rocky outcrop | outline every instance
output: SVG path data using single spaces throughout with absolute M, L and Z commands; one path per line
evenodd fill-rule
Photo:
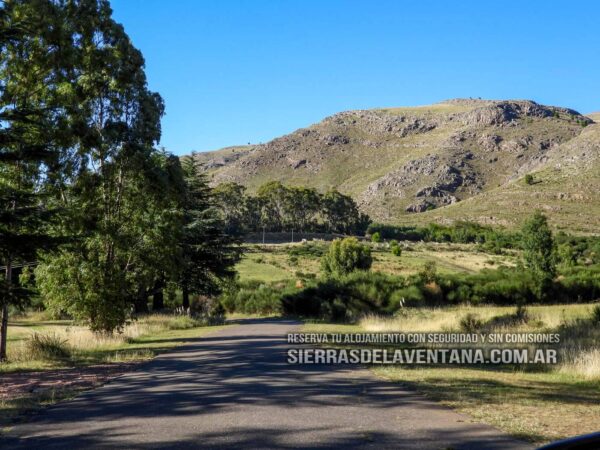
M 277 180 L 324 189 L 335 187 L 353 196 L 363 210 L 376 219 L 394 220 L 400 214 L 421 212 L 450 205 L 504 186 L 532 171 L 536 171 L 550 164 L 560 167 L 594 161 L 600 158 L 596 141 L 600 141 L 591 119 L 569 109 L 541 105 L 531 101 L 517 100 L 498 101 L 467 99 L 459 99 L 422 107 L 348 111 L 335 114 L 318 123 L 263 144 L 241 147 L 234 152 L 226 149 L 202 156 L 203 164 L 211 174 L 213 185 L 225 181 L 234 181 L 246 185 L 251 192 L 266 180 Z

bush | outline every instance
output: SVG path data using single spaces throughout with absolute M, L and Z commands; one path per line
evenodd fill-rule
M 294 246 L 288 250 L 287 254 L 291 257 L 306 257 L 319 258 L 323 256 L 326 251 L 326 247 L 324 244 L 310 243 L 303 243 L 302 245 Z
M 371 235 L 371 241 L 375 243 L 380 243 L 382 240 L 381 234 L 378 232 L 376 232 Z
M 171 318 L 167 321 L 166 326 L 169 330 L 179 330 L 190 329 L 202 325 L 202 324 L 193 318 L 187 315 L 178 315 L 180 316 L 175 316 Z
M 473 333 L 481 330 L 484 324 L 477 314 L 472 313 L 468 313 L 460 320 L 459 324 L 461 332 L 469 333 Z
M 427 261 L 423 266 L 419 274 L 419 275 L 423 282 L 427 283 L 435 281 L 437 276 L 437 264 L 433 261 Z
M 227 312 L 231 313 L 236 312 L 247 314 L 255 314 L 268 315 L 281 313 L 281 297 L 288 292 L 292 292 L 296 290 L 295 286 L 289 285 L 274 284 L 270 285 L 255 281 L 241 284 L 230 288 L 221 295 L 220 302 Z
M 600 324 L 600 304 L 594 307 L 592 311 L 592 321 Z
M 345 275 L 357 270 L 369 270 L 372 264 L 372 258 L 371 251 L 367 246 L 360 244 L 356 238 L 347 238 L 343 239 L 337 239 L 332 242 L 327 253 L 323 257 L 321 261 L 322 268 L 325 273 L 329 275 Z
M 397 244 L 391 246 L 391 253 L 396 256 L 400 257 L 402 253 L 402 248 Z
M 527 185 L 532 185 L 534 183 L 534 179 L 533 175 L 529 174 L 526 174 L 524 180 Z
M 288 314 L 320 318 L 332 321 L 353 321 L 368 313 L 379 313 L 384 314 L 393 312 L 402 306 L 402 294 L 394 294 L 394 292 L 405 287 L 403 278 L 376 272 L 357 271 L 347 275 L 328 278 L 295 293 L 286 295 L 282 299 L 283 311 Z M 414 291 L 409 293 L 405 291 L 406 297 L 418 297 L 419 293 Z
M 48 359 L 62 359 L 70 357 L 71 353 L 70 349 L 66 340 L 55 334 L 44 334 L 34 333 L 25 343 L 26 350 L 30 358 L 34 360 L 39 359 L 43 360 Z
M 217 325 L 225 322 L 225 309 L 219 300 L 213 297 L 199 295 L 192 297 L 190 304 L 190 313 L 193 319 L 200 322 L 201 324 L 210 325 Z

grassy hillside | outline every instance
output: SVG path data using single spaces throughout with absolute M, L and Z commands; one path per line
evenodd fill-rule
M 212 175 L 214 183 L 233 181 L 243 184 L 252 191 L 266 181 L 278 180 L 291 185 L 305 185 L 324 190 L 333 187 L 353 196 L 363 210 L 376 221 L 415 223 L 464 219 L 513 226 L 537 207 L 545 210 L 556 226 L 582 232 L 594 232 L 593 222 L 600 208 L 600 199 L 595 195 L 600 177 L 600 131 L 593 121 L 598 115 L 583 116 L 570 109 L 539 105 L 529 101 L 451 100 L 434 105 L 408 108 L 393 108 L 343 112 L 327 118 L 321 122 L 261 145 L 229 148 L 198 155 Z M 522 180 L 526 173 L 534 173 L 535 183 L 527 186 Z

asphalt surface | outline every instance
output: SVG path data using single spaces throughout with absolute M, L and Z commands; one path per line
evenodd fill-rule
M 345 366 L 296 366 L 287 364 L 285 334 L 297 328 L 297 322 L 279 320 L 249 320 L 221 330 L 153 360 L 136 371 L 122 376 L 104 386 L 49 408 L 30 422 L 16 426 L 0 442 L 0 446 L 13 449 L 66 449 L 123 448 L 132 449 L 249 448 L 262 449 L 273 448 L 348 449 L 379 448 L 402 449 L 487 449 L 518 450 L 532 448 L 489 426 L 472 423 L 471 419 L 442 406 L 396 384 L 377 379 L 368 370 Z

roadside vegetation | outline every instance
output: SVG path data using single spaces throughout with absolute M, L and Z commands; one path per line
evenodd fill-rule
M 144 360 L 150 358 L 160 351 L 180 345 L 180 341 L 193 338 L 217 329 L 204 321 L 184 315 L 160 314 L 151 314 L 142 316 L 137 320 L 125 325 L 121 333 L 107 334 L 95 333 L 84 325 L 79 325 L 71 320 L 56 320 L 44 312 L 31 312 L 15 316 L 10 328 L 8 362 L 0 365 L 0 373 L 27 371 L 36 371 L 99 364 L 128 362 Z
M 46 311 L 15 314 L 10 324 L 8 354 L 8 361 L 0 365 L 0 377 L 3 381 L 0 390 L 0 431 L 44 406 L 75 396 L 78 392 L 98 386 L 125 372 L 136 369 L 138 364 L 151 358 L 159 353 L 199 338 L 209 332 L 218 330 L 220 326 L 209 326 L 205 321 L 184 315 L 162 314 L 151 314 L 143 316 L 124 326 L 121 333 L 101 334 L 91 331 L 86 325 L 79 325 L 71 320 L 55 320 Z
M 198 157 L 179 158 L 158 147 L 164 105 L 160 95 L 147 89 L 143 56 L 113 18 L 108 2 L 61 2 L 41 0 L 3 2 L 0 8 L 0 155 L 0 266 L 5 275 L 0 282 L 0 374 L 4 376 L 69 376 L 65 370 L 148 359 L 159 351 L 192 339 L 224 321 L 225 312 L 238 317 L 284 314 L 304 317 L 318 330 L 460 330 L 529 330 L 558 332 L 564 336 L 562 366 L 553 369 L 512 367 L 476 368 L 377 369 L 381 375 L 404 382 L 484 420 L 536 441 L 579 431 L 586 431 L 599 420 L 600 310 L 594 303 L 600 299 L 600 238 L 552 233 L 545 215 L 536 211 L 517 232 L 463 221 L 452 225 L 400 226 L 373 224 L 352 198 L 333 189 L 322 190 L 267 181 L 251 193 L 233 182 L 211 187 Z M 240 245 L 245 234 L 267 231 L 343 234 L 343 239 L 280 245 Z M 71 395 L 66 389 L 0 400 L 0 412 L 22 410 L 21 400 L 30 406 Z
M 373 367 L 374 373 L 382 378 L 398 382 L 471 416 L 474 420 L 491 424 L 516 436 L 538 443 L 596 431 L 600 418 L 600 323 L 597 318 L 598 304 L 529 305 L 523 315 L 514 306 L 456 306 L 444 308 L 406 308 L 394 316 L 365 316 L 355 324 L 308 323 L 304 327 L 305 332 L 352 332 L 474 332 L 469 323 L 478 323 L 477 332 L 522 332 L 559 333 L 561 337 L 559 365 L 555 366 L 461 366 L 385 366 Z
M 600 419 L 600 292 L 600 239 L 592 236 L 580 237 L 552 233 L 543 215 L 535 212 L 519 231 L 511 232 L 465 223 L 454 226 L 402 227 L 376 226 L 369 239 L 327 242 L 316 241 L 287 245 L 248 246 L 243 260 L 239 263 L 237 284 L 222 296 L 223 306 L 230 311 L 295 313 L 306 318 L 305 331 L 313 332 L 513 332 L 559 333 L 561 339 L 558 366 L 529 365 L 426 367 L 396 366 L 373 367 L 376 375 L 404 384 L 469 415 L 475 420 L 491 424 L 518 436 L 537 443 L 593 431 Z

